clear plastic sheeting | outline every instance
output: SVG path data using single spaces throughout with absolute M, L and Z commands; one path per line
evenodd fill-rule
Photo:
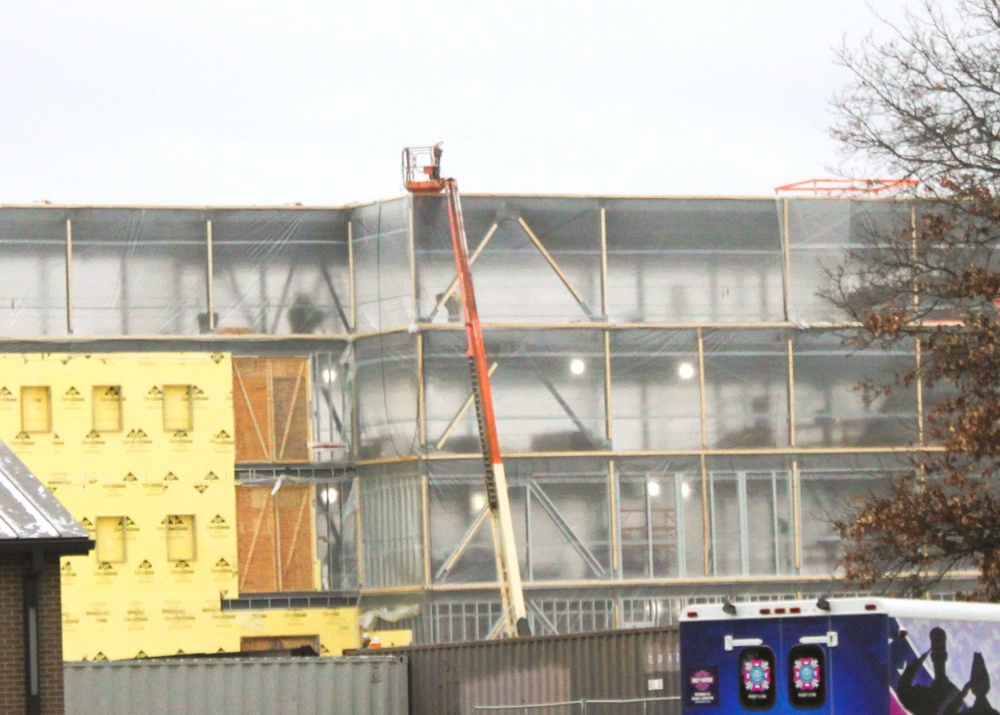
M 829 199 L 784 199 L 787 214 L 787 225 L 783 227 L 787 234 L 789 261 L 789 319 L 804 326 L 812 323 L 844 321 L 846 317 L 820 296 L 820 292 L 831 286 L 827 271 L 843 262 L 850 252 L 871 251 L 872 240 L 910 230 L 912 202 L 904 201 Z
M 406 457 L 417 453 L 419 446 L 418 415 L 418 378 L 416 337 L 407 333 L 393 333 L 359 339 L 354 344 L 356 376 L 355 385 L 358 414 L 357 454 L 361 460 Z
M 802 575 L 836 575 L 843 546 L 833 527 L 834 520 L 843 519 L 869 495 L 884 491 L 889 476 L 902 474 L 912 470 L 905 455 L 884 454 L 878 455 L 855 454 L 837 455 L 802 455 L 798 460 L 802 530 Z
M 357 481 L 345 478 L 326 481 L 318 481 L 314 488 L 317 546 L 317 556 L 320 561 L 322 591 L 341 591 L 357 589 L 357 525 L 359 497 L 355 491 Z
M 404 463 L 393 465 L 375 465 L 358 468 L 361 518 L 361 550 L 363 557 L 360 584 L 362 589 L 373 589 L 419 585 L 424 582 L 422 488 L 422 479 L 415 464 Z
M 200 321 L 207 321 L 208 299 L 207 272 L 208 260 L 205 213 L 197 210 L 127 209 L 94 209 L 72 210 L 72 316 L 74 333 L 80 335 L 131 335 L 198 334 Z
M 604 353 L 602 333 L 593 331 L 553 331 L 549 332 L 493 331 L 485 335 L 488 362 L 498 364 L 491 380 L 501 448 L 509 452 L 555 452 L 604 450 L 608 447 L 605 432 Z
M 704 331 L 705 388 L 707 445 L 713 449 L 768 448 L 788 445 L 788 342 L 784 331 L 770 330 Z
M 673 323 L 775 321 L 784 319 L 782 292 L 782 257 L 779 226 L 773 201 L 761 200 L 699 199 L 615 199 L 607 201 L 608 303 L 612 322 L 669 322 Z
M 610 332 L 611 368 L 611 412 L 613 427 L 613 444 L 616 451 L 650 451 L 666 449 L 697 449 L 701 447 L 701 407 L 697 332 L 693 330 L 631 330 Z
M 619 459 L 615 461 L 618 484 L 618 522 L 622 578 L 699 578 L 704 576 L 702 478 L 699 459 L 695 457 L 652 457 L 637 459 Z
M 512 518 L 522 575 L 525 582 L 558 580 L 596 580 L 612 578 L 608 466 L 605 460 L 577 459 L 513 459 L 506 462 Z M 431 569 L 435 583 L 496 582 L 497 576 L 481 460 L 430 462 Z
M 409 216 L 409 201 L 404 198 L 355 209 L 351 216 L 357 322 L 356 330 L 363 333 L 408 326 L 415 321 L 411 270 Z
M 754 456 L 720 457 L 706 458 L 710 535 L 709 561 L 711 574 L 718 576 L 747 576 L 784 575 L 794 573 L 794 535 L 792 501 L 793 497 L 791 460 L 787 457 Z
M 487 355 L 492 371 L 491 382 L 501 448 L 506 452 L 539 452 L 600 450 L 606 447 L 604 411 L 604 363 L 602 334 L 594 332 L 549 332 L 490 331 L 485 334 Z M 475 407 L 471 400 L 472 384 L 466 349 L 465 332 L 435 331 L 426 334 L 424 340 L 424 361 L 429 452 L 478 453 L 480 449 Z
M 67 234 L 68 213 L 64 210 L 19 208 L 0 209 L 0 320 L 0 333 L 6 336 L 65 335 L 67 331 L 66 298 Z
M 876 386 L 890 383 L 894 375 L 914 368 L 916 364 L 915 350 L 898 349 L 890 351 L 877 349 L 857 350 L 843 345 L 841 340 L 835 333 L 809 332 L 795 334 L 793 351 L 795 375 L 795 423 L 796 445 L 801 447 L 874 446 L 899 446 L 915 444 L 918 438 L 917 421 L 917 398 L 915 385 L 894 387 L 887 396 L 874 388 L 858 387 L 865 380 Z
M 462 209 L 480 316 L 484 322 L 576 323 L 603 320 L 601 302 L 601 218 L 596 199 L 533 198 L 476 196 L 463 198 Z M 419 314 L 422 320 L 433 322 L 457 320 L 455 305 L 445 305 L 443 313 L 438 307 L 449 294 L 456 275 L 445 197 L 420 197 L 414 200 L 414 227 L 418 266 Z
M 268 334 L 320 334 L 345 333 L 349 330 L 350 297 L 346 219 L 342 212 L 330 210 L 271 209 L 267 210 L 238 209 L 211 211 L 215 332 Z M 202 319 L 199 328 L 208 333 L 207 321 Z

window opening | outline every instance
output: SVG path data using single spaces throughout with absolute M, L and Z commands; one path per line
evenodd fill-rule
M 121 563 L 126 561 L 125 524 L 125 516 L 108 516 L 104 517 L 98 516 L 96 520 L 96 558 L 99 563 Z
M 42 433 L 51 431 L 51 392 L 49 386 L 21 386 L 21 428 L 24 433 Z
M 193 425 L 191 391 L 191 385 L 164 385 L 163 390 L 163 412 L 164 430 L 174 432 L 191 430 Z
M 167 557 L 169 561 L 190 561 L 196 558 L 195 544 L 194 515 L 168 515 L 167 520 Z
M 98 385 L 92 387 L 92 404 L 93 430 L 98 433 L 109 432 L 120 432 L 122 428 L 122 418 L 121 387 L 116 385 Z

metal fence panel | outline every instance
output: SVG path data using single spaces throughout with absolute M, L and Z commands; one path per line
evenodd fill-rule
M 408 715 L 407 659 L 398 655 L 357 658 L 293 658 L 145 660 L 66 663 L 64 668 L 66 715 L 127 715 L 138 712 L 148 715 L 176 715 L 180 713 L 209 713 L 223 715 Z

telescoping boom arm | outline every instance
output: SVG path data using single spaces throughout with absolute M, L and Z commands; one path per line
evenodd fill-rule
M 404 180 L 407 190 L 416 193 L 446 193 L 450 228 L 468 346 L 467 352 L 485 469 L 485 484 L 504 614 L 504 629 L 508 635 L 529 635 L 529 629 L 511 516 L 506 478 L 499 447 L 486 352 L 475 298 L 457 181 L 453 178 L 440 178 L 441 149 L 439 144 L 432 147 L 405 149 L 403 153 Z

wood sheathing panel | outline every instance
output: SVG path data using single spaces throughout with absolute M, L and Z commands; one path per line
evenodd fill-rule
M 307 463 L 312 460 L 309 447 L 308 370 L 308 358 L 233 358 L 234 384 L 234 403 L 236 463 Z
M 293 591 L 306 591 L 315 589 L 313 565 L 315 558 L 315 519 L 313 507 L 313 489 L 311 485 L 282 485 L 274 495 L 270 486 L 237 486 L 237 532 L 240 593 L 251 593 Z

